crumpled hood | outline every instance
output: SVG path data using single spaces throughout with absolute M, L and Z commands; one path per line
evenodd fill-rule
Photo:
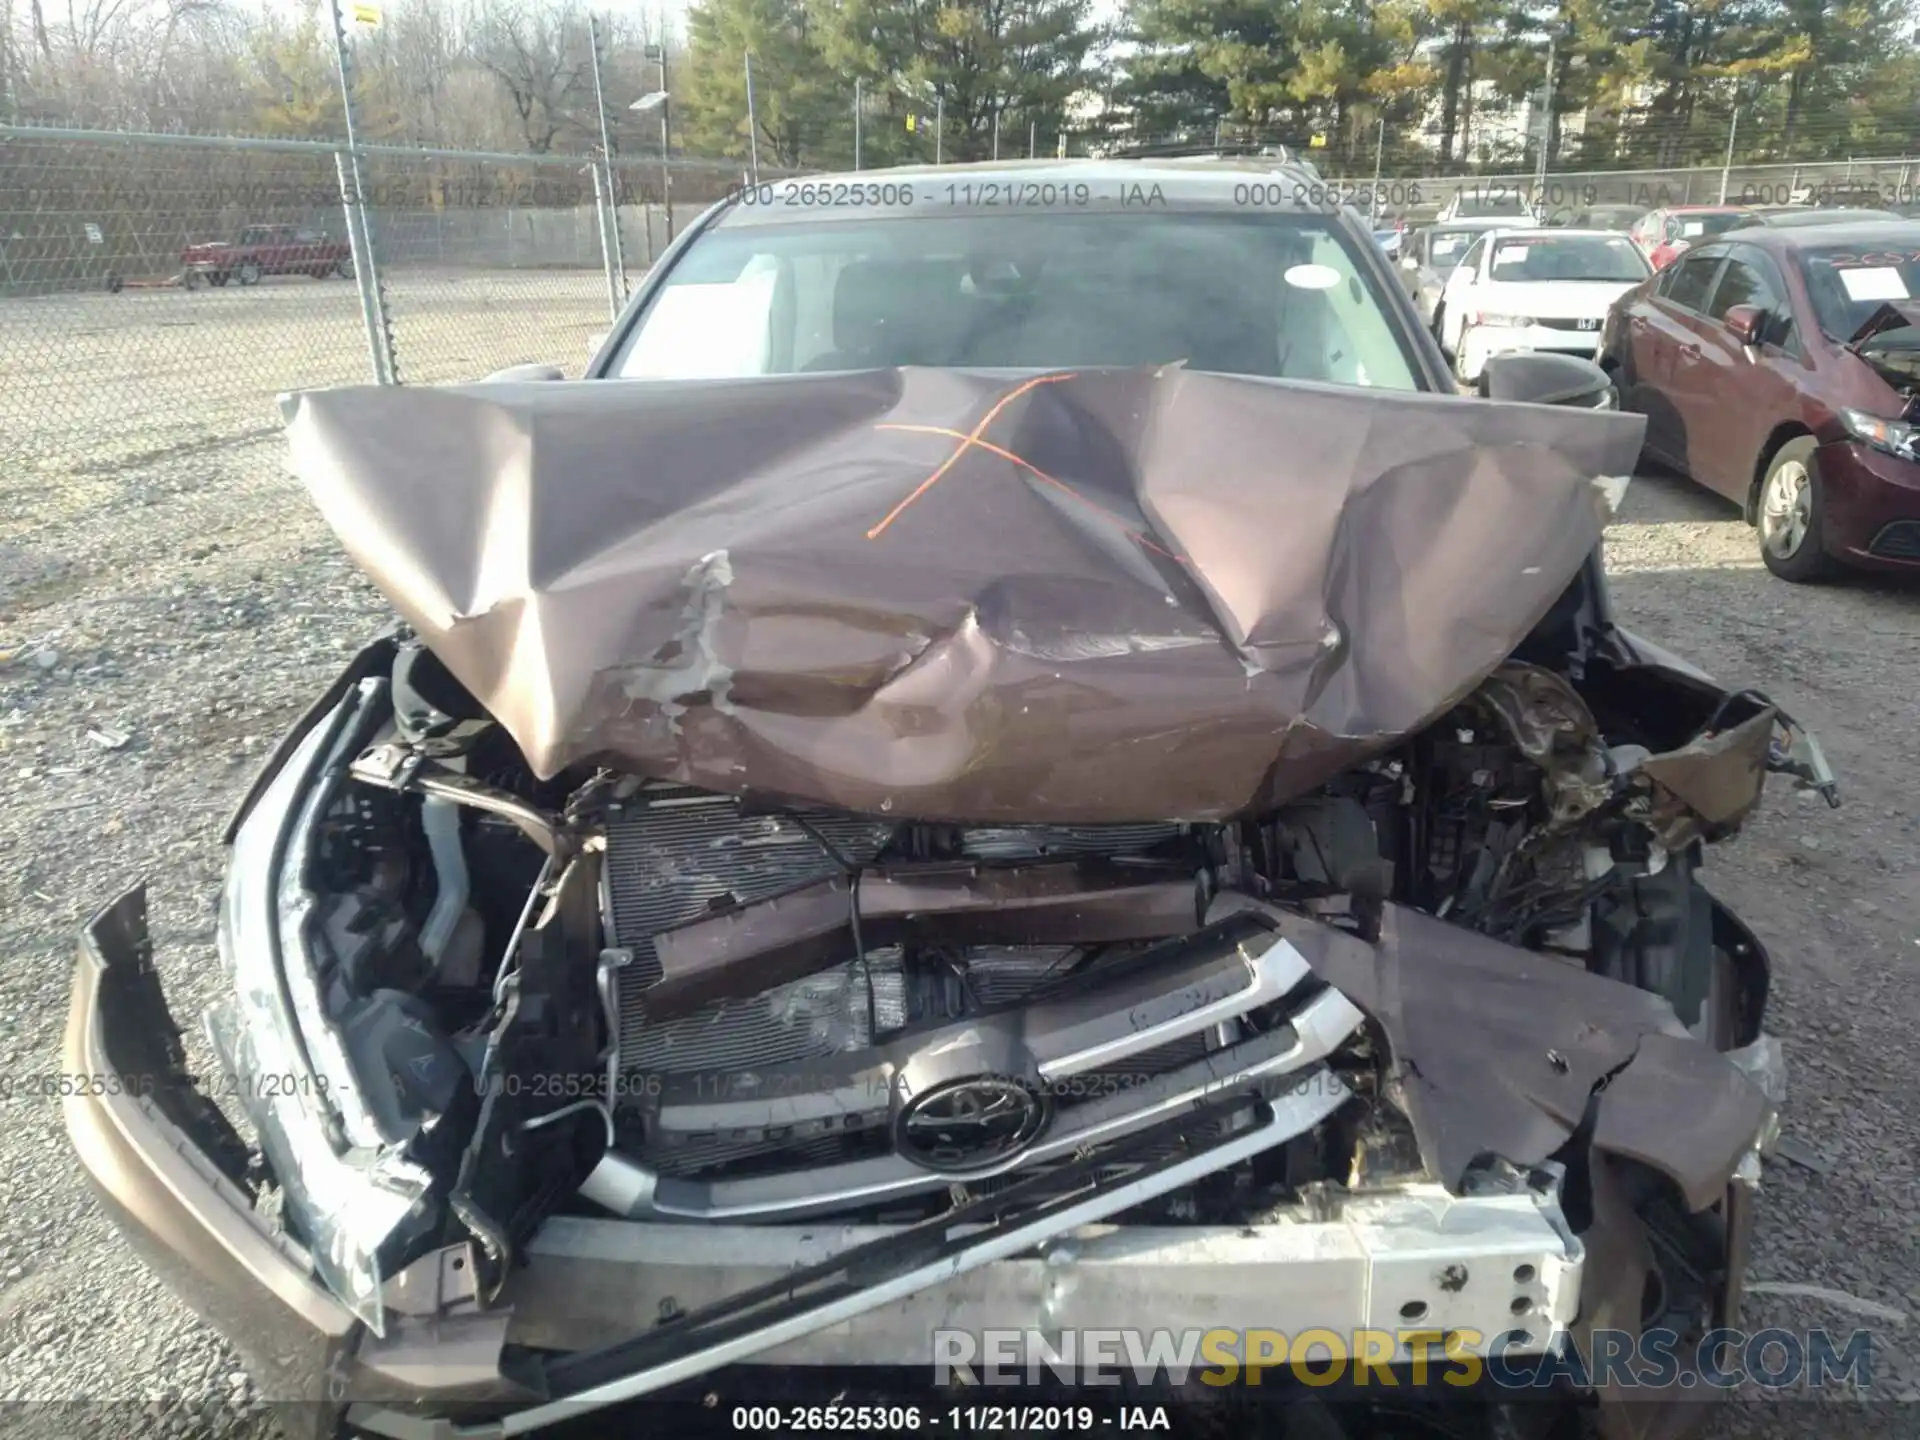
M 1436 718 L 1502 661 L 1562 592 L 1599 539 L 1608 508 L 1597 478 L 1630 475 L 1644 422 L 1636 416 L 1221 376 L 1170 368 L 1037 374 L 908 369 L 702 382 L 503 383 L 440 389 L 350 388 L 285 399 L 294 466 L 349 551 L 429 647 L 510 732 L 542 778 L 586 760 L 709 788 L 928 820 L 1046 823 L 1224 819 L 1299 794 Z

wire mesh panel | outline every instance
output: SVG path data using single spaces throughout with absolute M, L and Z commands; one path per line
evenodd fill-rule
M 125 138 L 106 141 L 12 133 L 0 138 L 0 508 L 15 522 L 48 498 L 47 476 L 105 477 L 130 462 L 270 433 L 280 425 L 274 396 L 284 390 L 368 380 L 370 367 L 332 155 L 327 149 L 219 148 Z
M 400 382 L 409 384 L 466 382 L 518 363 L 552 363 L 577 376 L 587 359 L 589 339 L 609 328 L 611 304 L 594 179 L 588 161 L 511 163 L 494 158 L 373 154 L 365 162 L 375 255 L 393 327 Z

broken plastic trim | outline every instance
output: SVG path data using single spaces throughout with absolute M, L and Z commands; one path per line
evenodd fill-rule
M 1162 939 L 1187 934 L 1197 921 L 1192 872 L 1169 866 L 1118 866 L 1082 860 L 996 868 L 944 863 L 859 869 L 662 931 L 652 938 L 662 977 L 644 992 L 648 1016 L 655 1021 L 682 1016 L 715 999 L 752 993 L 814 973 L 841 957 L 927 935 L 949 944 L 1080 944 Z
M 867 1312 L 1168 1193 L 1283 1143 L 1330 1113 L 1352 1094 L 1338 1077 L 1321 1071 L 1317 1084 L 1272 1106 L 1260 1102 L 1252 1126 L 1196 1143 L 1189 1137 L 1248 1108 L 1245 1097 L 1236 1097 L 1174 1117 L 1120 1144 L 984 1198 L 961 1203 L 943 1216 L 854 1249 L 613 1346 L 553 1362 L 545 1370 L 557 1397 L 476 1426 L 411 1416 L 378 1405 L 356 1404 L 345 1415 L 348 1425 L 400 1440 L 503 1440 L 651 1393 Z M 1098 1171 L 1170 1140 L 1194 1144 L 1190 1154 L 1140 1174 L 1100 1182 Z M 877 1273 L 888 1277 L 870 1285 L 860 1278 Z

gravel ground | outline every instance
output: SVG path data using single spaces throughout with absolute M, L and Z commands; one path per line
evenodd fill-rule
M 355 283 L 274 276 L 251 288 L 101 292 L 0 300 L 0 377 L 0 491 L 0 536 L 25 519 L 51 518 L 99 502 L 142 478 L 125 467 L 248 435 L 270 436 L 279 424 L 273 397 L 285 389 L 368 382 L 373 371 Z M 404 268 L 387 270 L 388 305 L 402 379 L 425 384 L 468 380 L 513 363 L 558 363 L 576 374 L 586 361 L 589 336 L 608 329 L 608 295 L 601 270 L 473 270 Z M 193 477 L 191 468 L 161 474 Z
M 86 482 L 84 506 L 61 488 L 71 472 L 44 474 L 55 494 L 0 512 L 0 710 L 0 1014 L 0 1076 L 25 1077 L 55 1070 L 76 926 L 125 883 L 147 876 L 161 969 L 178 1016 L 195 1016 L 214 993 L 213 907 L 222 861 L 218 829 L 267 746 L 383 615 L 281 468 L 279 442 L 262 439 L 149 462 Z M 1631 624 L 1730 681 L 1761 685 L 1819 732 L 1849 799 L 1837 813 L 1778 784 L 1746 835 L 1717 851 L 1713 883 L 1769 943 L 1777 961 L 1772 1028 L 1783 1037 L 1791 1069 L 1790 1131 L 1820 1167 L 1772 1166 L 1753 1269 L 1755 1283 L 1824 1285 L 1908 1316 L 1920 1310 L 1920 1085 L 1912 1060 L 1920 993 L 1910 981 L 1920 940 L 1919 729 L 1912 680 L 1920 647 L 1920 590 L 1871 581 L 1803 591 L 1772 580 L 1754 562 L 1752 537 L 1721 504 L 1673 480 L 1637 482 L 1609 545 L 1619 604 Z M 273 1429 L 231 1354 L 130 1255 L 84 1188 L 52 1099 L 0 1096 L 0 1401 L 116 1401 L 105 1434 L 267 1436 Z M 1920 1407 L 1878 1404 L 1855 1408 L 1742 1408 L 1715 1421 L 1720 1437 L 1823 1434 L 1913 1435 Z M 1882 1399 L 1917 1398 L 1920 1367 L 1911 1325 L 1880 1325 L 1873 1385 Z M 1862 1317 L 1826 1303 L 1756 1293 L 1749 1323 L 1853 1328 Z M 103 1427 L 43 1406 L 0 1415 L 45 1433 L 95 1434 Z M 553 323 L 578 354 L 592 306 Z M 0 483 L 31 490 L 15 468 Z M 195 1063 L 212 1064 L 197 1033 Z

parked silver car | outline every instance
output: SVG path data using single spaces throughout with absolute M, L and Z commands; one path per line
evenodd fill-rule
M 1423 322 L 1432 330 L 1443 290 L 1456 265 L 1464 258 L 1473 242 L 1492 229 L 1504 228 L 1509 223 L 1498 219 L 1472 219 L 1432 225 L 1417 232 L 1404 242 L 1398 263 L 1402 279 L 1419 310 Z

